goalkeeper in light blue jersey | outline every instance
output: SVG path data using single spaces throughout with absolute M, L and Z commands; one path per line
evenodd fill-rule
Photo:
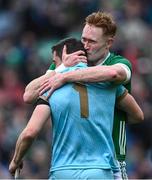
M 14 176 L 15 170 L 22 164 L 22 159 L 38 133 L 42 128 L 44 124 L 51 115 L 52 123 L 53 138 L 52 147 L 52 153 L 49 178 L 52 179 L 113 179 L 113 171 L 118 171 L 119 169 L 116 159 L 112 135 L 114 108 L 116 102 L 122 108 L 132 115 L 134 119 L 139 121 L 143 119 L 143 113 L 132 96 L 127 93 L 126 89 L 122 86 L 117 86 L 112 83 L 71 83 L 67 84 L 55 91 L 49 99 L 49 101 L 46 100 L 45 95 L 37 100 L 36 107 L 26 127 L 21 134 L 17 141 L 15 153 L 9 167 L 10 171 Z M 66 42 L 67 48 L 77 47 L 76 44 L 80 49 L 81 41 L 71 40 L 67 40 L 63 41 L 62 48 Z M 87 68 L 86 64 L 80 63 L 74 67 L 65 69 L 60 71 L 64 72 L 77 70 L 79 68 Z M 55 50 L 57 55 L 57 46 Z M 72 43 L 68 46 L 69 41 Z

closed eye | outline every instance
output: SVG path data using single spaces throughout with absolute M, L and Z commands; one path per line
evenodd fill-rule
M 97 42 L 95 40 L 89 39 L 82 37 L 82 42 L 86 43 L 84 42 L 86 42 L 94 44 Z

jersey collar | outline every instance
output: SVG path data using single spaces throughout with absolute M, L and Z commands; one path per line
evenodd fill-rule
M 99 65 L 105 64 L 104 63 L 110 56 L 110 51 L 105 58 Z

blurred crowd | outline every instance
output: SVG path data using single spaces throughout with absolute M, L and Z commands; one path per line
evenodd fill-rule
M 23 96 L 25 86 L 33 79 L 43 74 L 48 68 L 51 62 L 51 46 L 59 40 L 63 38 L 71 36 L 80 38 L 85 16 L 93 12 L 100 10 L 110 12 L 116 19 L 118 26 L 117 36 L 112 50 L 130 60 L 133 66 L 132 93 L 140 105 L 145 115 L 145 121 L 139 125 L 127 125 L 127 169 L 129 178 L 139 179 L 145 179 L 152 178 L 152 98 L 151 94 L 152 90 L 152 7 L 152 1 L 148 0 L 83 0 L 0 0 L 0 90 L 0 179 L 12 178 L 8 171 L 8 166 L 13 153 L 16 141 L 19 134 L 25 126 L 35 106 L 24 104 L 22 96 Z M 48 122 L 28 153 L 24 162 L 24 166 L 21 174 L 22 178 L 40 179 L 48 177 L 48 173 L 50 157 L 50 149 L 51 145 L 50 140 L 51 135 L 49 122 Z

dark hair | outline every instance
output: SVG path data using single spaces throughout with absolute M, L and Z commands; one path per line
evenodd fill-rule
M 67 53 L 69 54 L 75 52 L 79 50 L 81 50 L 85 52 L 85 56 L 86 54 L 87 56 L 86 51 L 81 41 L 74 38 L 68 38 L 64 39 L 58 42 L 56 45 L 52 46 L 52 52 L 55 51 L 56 51 L 56 53 L 62 60 L 62 53 L 64 45 L 66 45 L 67 49 Z

